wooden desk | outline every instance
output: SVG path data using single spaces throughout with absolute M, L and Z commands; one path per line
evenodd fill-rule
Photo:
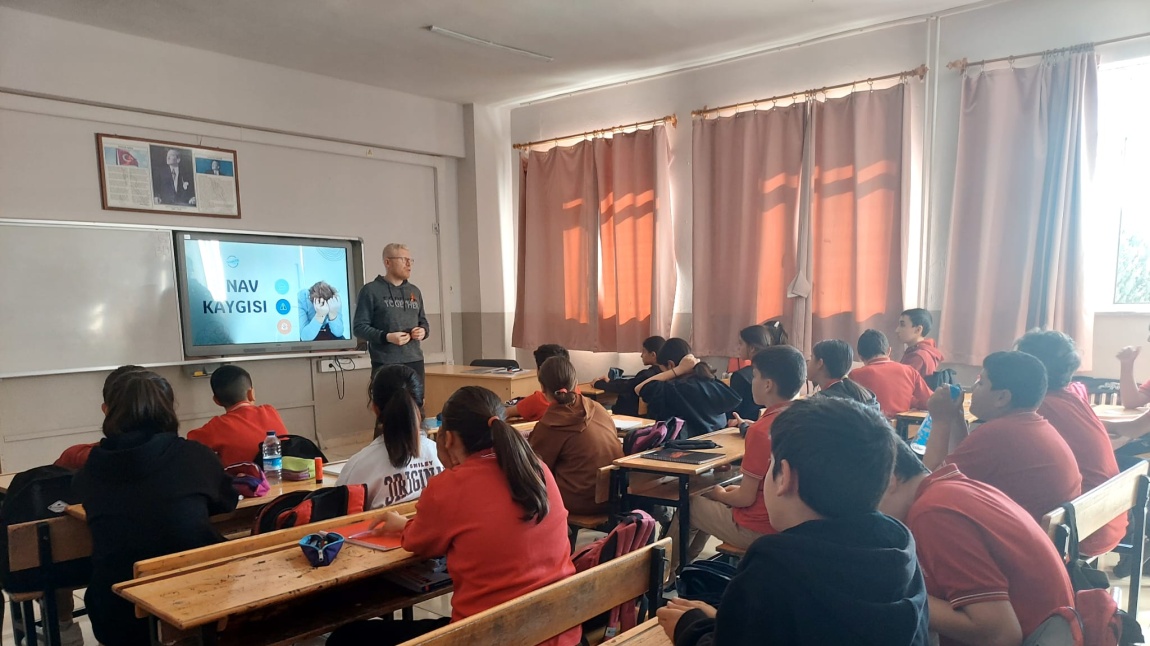
M 403 549 L 379 551 L 346 542 L 336 560 L 326 567 L 311 567 L 296 542 L 290 542 L 273 551 L 262 551 L 118 584 L 112 587 L 116 593 L 134 603 L 155 620 L 181 631 L 200 630 L 209 643 L 226 619 L 272 610 L 280 603 L 365 579 L 416 562 L 418 558 Z
M 617 431 L 621 437 L 634 428 L 654 424 L 655 420 L 625 415 L 612 415 L 612 419 L 616 422 Z M 537 423 L 536 421 L 520 421 L 511 423 L 511 426 L 522 433 L 529 434 L 534 428 Z M 626 424 L 629 427 L 625 429 L 619 427 L 620 423 Z M 630 426 L 636 422 L 640 423 L 640 426 Z
M 447 399 L 458 389 L 465 386 L 481 386 L 494 392 L 504 401 L 533 394 L 539 387 L 535 371 L 527 370 L 511 373 L 500 371 L 495 373 L 483 372 L 494 369 L 453 365 L 433 365 L 426 367 L 425 394 L 425 414 L 432 417 L 438 415 Z
M 630 646 L 673 646 L 673 643 L 660 626 L 657 619 L 652 619 L 601 644 L 601 646 L 615 646 L 623 644 Z
M 1096 405 L 1092 407 L 1096 415 L 1104 422 L 1121 422 L 1134 420 L 1148 412 L 1148 408 L 1128 409 L 1120 405 Z
M 614 464 L 618 469 L 618 475 L 615 479 L 616 487 L 613 497 L 621 503 L 625 510 L 631 507 L 630 500 L 638 500 L 677 507 L 679 514 L 679 536 L 671 538 L 679 543 L 680 554 L 684 555 L 689 542 L 690 522 L 690 499 L 693 489 L 696 495 L 705 489 L 740 477 L 737 471 L 720 472 L 703 477 L 717 467 L 729 465 L 743 458 L 745 451 L 745 440 L 740 434 L 738 429 L 730 428 L 691 438 L 695 440 L 710 440 L 718 444 L 719 448 L 702 451 L 715 454 L 716 459 L 697 465 L 663 461 L 644 458 L 642 453 L 614 460 Z M 670 499 L 665 487 L 657 486 L 640 490 L 631 486 L 631 472 L 671 477 L 677 480 L 677 495 Z M 686 557 L 680 559 L 677 575 L 686 564 Z
M 920 426 L 925 420 L 929 414 L 926 410 L 914 410 L 904 412 L 897 415 L 895 419 L 895 428 L 896 432 L 903 440 L 908 441 L 914 439 L 909 436 L 910 426 Z M 978 419 L 967 410 L 965 412 L 965 418 L 968 424 L 972 423 Z

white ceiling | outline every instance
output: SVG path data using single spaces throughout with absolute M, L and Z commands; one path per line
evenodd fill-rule
M 0 0 L 1 5 L 118 31 L 352 81 L 463 103 L 511 103 L 675 69 L 767 47 L 972 3 L 966 0 L 608 0 Z M 431 24 L 554 57 L 551 63 L 443 38 L 424 29 Z

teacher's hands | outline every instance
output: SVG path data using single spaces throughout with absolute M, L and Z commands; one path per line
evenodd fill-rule
M 427 330 L 421 327 L 417 327 L 412 330 L 411 334 L 411 338 L 418 341 L 421 341 L 426 338 L 427 334 Z
M 387 342 L 398 346 L 405 345 L 412 340 L 412 336 L 406 332 L 394 332 L 386 335 Z

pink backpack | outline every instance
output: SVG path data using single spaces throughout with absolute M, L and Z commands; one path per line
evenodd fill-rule
M 659 421 L 652 425 L 634 429 L 625 436 L 623 443 L 623 449 L 626 456 L 657 448 L 667 442 L 676 440 L 685 423 L 683 419 L 675 417 L 665 421 Z
M 226 466 L 225 470 L 232 478 L 232 486 L 238 494 L 246 498 L 261 497 L 269 492 L 270 486 L 262 470 L 253 463 L 246 462 Z
M 572 557 L 577 572 L 581 572 L 618 557 L 622 556 L 653 542 L 656 522 L 646 511 L 635 510 L 627 514 L 622 515 L 618 523 L 607 536 L 586 546 Z M 606 639 L 636 627 L 639 607 L 636 602 L 644 603 L 645 599 L 641 597 L 612 608 L 607 615 Z M 595 623 L 597 618 L 587 622 L 591 624 Z

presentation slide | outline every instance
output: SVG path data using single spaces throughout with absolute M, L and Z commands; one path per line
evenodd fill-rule
M 347 250 L 342 247 L 226 241 L 183 238 L 182 242 L 185 261 L 188 318 L 193 346 L 208 346 L 327 341 L 351 338 L 350 299 L 354 299 L 349 280 Z

